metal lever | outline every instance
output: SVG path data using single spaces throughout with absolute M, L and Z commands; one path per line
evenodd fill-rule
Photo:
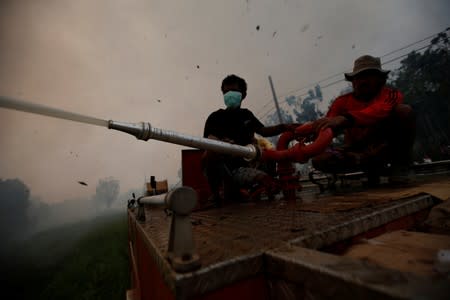
M 187 187 L 179 187 L 165 194 L 155 196 L 141 197 L 138 201 L 139 207 L 142 207 L 143 213 L 143 205 L 163 206 L 169 209 L 173 212 L 172 216 L 169 239 L 167 258 L 176 272 L 189 272 L 199 268 L 201 264 L 199 256 L 195 251 L 190 215 L 197 202 L 197 194 L 194 189 Z M 138 218 L 139 220 L 139 211 Z M 144 220 L 145 222 L 145 213 Z

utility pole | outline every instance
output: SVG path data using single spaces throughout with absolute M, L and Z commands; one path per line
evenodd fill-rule
M 282 124 L 284 123 L 279 106 L 278 101 L 273 84 L 271 76 L 269 74 L 268 78 L 269 82 L 272 92 L 275 104 L 275 105 L 277 112 L 280 124 Z

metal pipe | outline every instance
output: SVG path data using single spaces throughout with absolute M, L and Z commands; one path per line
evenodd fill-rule
M 166 206 L 166 199 L 167 193 L 166 193 L 158 195 L 141 197 L 137 200 L 138 204 L 142 204 L 156 206 Z
M 187 135 L 172 131 L 152 127 L 148 122 L 135 123 L 119 122 L 110 120 L 108 123 L 108 128 L 128 133 L 134 136 L 138 139 L 146 141 L 152 139 L 185 146 L 212 151 L 220 153 L 242 157 L 249 160 L 257 159 L 260 155 L 260 150 L 253 145 L 242 146 L 211 139 Z
M 281 113 L 278 102 L 278 98 L 277 98 L 273 83 L 271 76 L 270 75 L 268 76 L 269 82 L 273 96 L 276 108 L 276 109 L 280 124 L 282 124 L 284 123 L 283 118 L 281 114 Z

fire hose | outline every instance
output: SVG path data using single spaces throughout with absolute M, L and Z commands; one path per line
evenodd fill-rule
M 333 133 L 331 129 L 327 128 L 319 132 L 316 139 L 312 142 L 306 145 L 299 137 L 305 138 L 315 133 L 314 132 L 313 123 L 306 123 L 296 128 L 294 132 L 286 132 L 280 136 L 277 146 L 277 150 L 271 150 L 269 149 L 262 152 L 261 160 L 270 160 L 280 162 L 286 161 L 302 163 L 306 163 L 311 158 L 318 154 L 322 153 L 331 144 L 333 137 Z M 300 141 L 292 147 L 288 148 L 289 143 L 295 139 Z
M 243 146 L 210 139 L 187 135 L 168 130 L 152 127 L 149 122 L 132 123 L 103 120 L 38 104 L 31 103 L 9 97 L 0 96 L 0 107 L 17 110 L 59 118 L 73 121 L 86 123 L 99 126 L 105 126 L 112 129 L 128 133 L 134 136 L 138 139 L 146 141 L 150 139 L 181 145 L 218 152 L 225 154 L 242 157 L 248 160 L 255 160 L 259 159 L 277 161 L 277 162 L 286 161 L 304 163 L 310 158 L 324 151 L 331 142 L 333 134 L 330 128 L 320 131 L 314 142 L 307 145 L 301 141 L 293 147 L 286 149 L 290 141 L 296 138 L 309 135 L 313 133 L 313 128 L 311 123 L 307 123 L 296 128 L 295 133 L 287 132 L 280 137 L 281 142 L 284 146 L 277 150 L 266 150 L 262 151 L 259 147 L 252 145 Z
M 278 161 L 277 166 L 278 182 L 283 193 L 285 199 L 289 201 L 295 201 L 296 197 L 296 190 L 300 190 L 299 179 L 300 176 L 296 173 L 296 169 L 292 162 L 306 163 L 311 158 L 318 154 L 322 153 L 330 144 L 333 138 L 333 131 L 329 128 L 320 131 L 314 141 L 306 145 L 305 141 L 309 139 L 315 132 L 312 123 L 307 123 L 296 128 L 295 132 L 286 132 L 281 135 L 277 144 L 276 150 L 267 150 L 262 153 L 262 160 L 271 161 Z M 296 139 L 299 142 L 289 149 L 289 144 Z

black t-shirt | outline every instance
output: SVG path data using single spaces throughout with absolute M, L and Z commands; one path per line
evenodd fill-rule
M 213 135 L 220 139 L 228 138 L 232 140 L 237 144 L 245 146 L 253 142 L 255 132 L 264 127 L 264 125 L 254 116 L 252 112 L 247 109 L 238 108 L 240 109 L 220 109 L 210 114 L 205 124 L 204 131 L 204 137 L 208 137 L 209 135 Z M 233 169 L 246 164 L 243 159 L 234 157 L 227 160 L 227 165 Z
M 205 124 L 204 133 L 204 137 L 208 137 L 209 135 L 213 135 L 221 139 L 227 138 L 233 140 L 236 144 L 243 145 L 247 145 L 253 142 L 254 133 L 265 126 L 254 116 L 252 112 L 247 109 L 238 108 L 240 109 L 220 109 L 212 113 L 208 118 Z

